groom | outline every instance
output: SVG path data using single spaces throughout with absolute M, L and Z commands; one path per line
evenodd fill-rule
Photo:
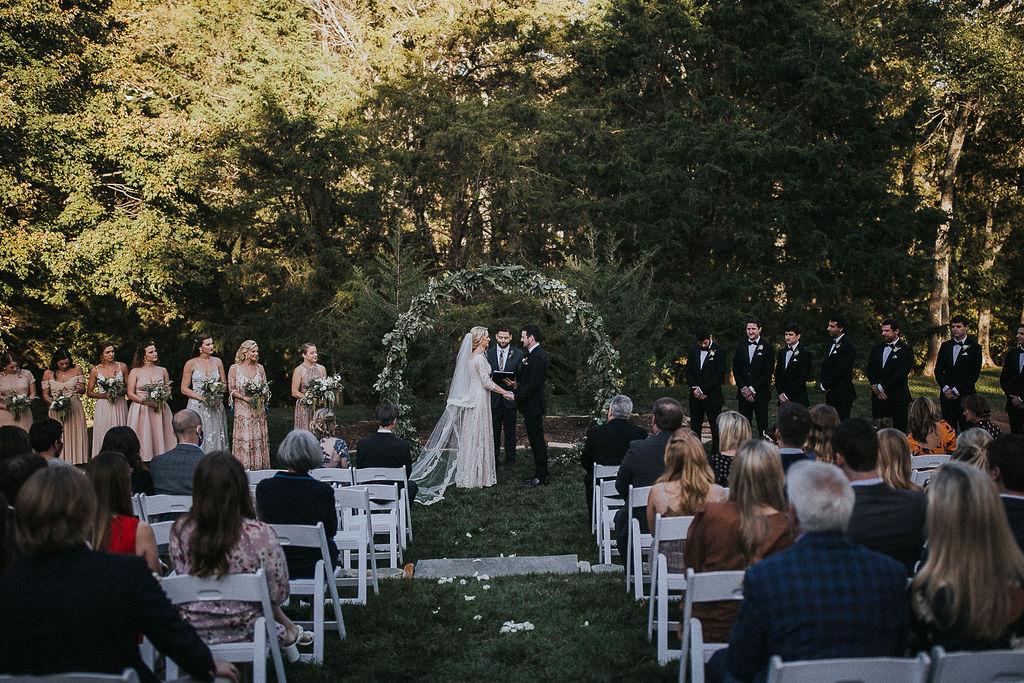
M 543 419 L 546 407 L 544 391 L 548 365 L 548 357 L 545 350 L 540 347 L 541 332 L 539 326 L 531 324 L 524 327 L 521 333 L 521 340 L 526 356 L 522 362 L 514 392 L 517 406 L 524 417 L 524 422 L 535 465 L 535 477 L 523 481 L 530 486 L 546 485 L 548 481 L 547 450 L 543 429 Z
M 494 442 L 494 451 L 496 462 L 500 460 L 502 434 L 504 430 L 505 460 L 506 464 L 515 467 L 516 447 L 516 404 L 493 392 L 490 392 Z M 494 372 L 506 372 L 518 377 L 524 354 L 511 346 L 512 335 L 509 325 L 502 323 L 497 326 L 495 336 L 496 346 L 488 348 L 486 355 L 492 371 L 492 378 Z M 505 391 L 512 387 L 510 379 L 500 383 Z

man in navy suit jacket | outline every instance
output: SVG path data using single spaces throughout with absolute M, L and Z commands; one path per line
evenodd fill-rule
M 178 443 L 174 448 L 153 458 L 149 468 L 156 494 L 192 495 L 193 474 L 196 466 L 205 455 L 201 445 L 203 437 L 201 417 L 192 410 L 185 409 L 173 415 L 172 426 Z
M 844 532 L 854 506 L 854 492 L 840 470 L 832 465 L 816 462 L 798 462 L 792 466 L 786 480 L 791 513 L 803 532 L 794 547 L 760 561 L 746 570 L 742 601 L 730 634 L 728 649 L 715 654 L 708 666 L 719 671 L 725 658 L 729 674 L 742 681 L 763 680 L 771 656 L 778 655 L 785 661 L 851 657 L 902 656 L 907 639 L 910 622 L 904 568 L 896 561 L 849 541 Z
M 811 427 L 811 420 L 809 411 L 804 405 L 790 401 L 779 405 L 775 433 L 779 446 L 779 452 L 784 472 L 788 472 L 791 465 L 801 460 L 815 460 L 814 454 L 805 452 L 803 448 Z
M 516 419 L 517 411 L 515 402 L 507 399 L 495 392 L 490 392 L 493 429 L 494 433 L 494 451 L 496 463 L 500 461 L 502 431 L 504 431 L 505 463 L 515 467 L 516 446 Z M 517 377 L 523 360 L 523 352 L 511 346 L 511 332 L 508 324 L 498 324 L 495 335 L 496 345 L 487 349 L 486 356 L 491 368 L 492 374 L 497 371 L 511 373 Z M 500 383 L 508 391 L 513 390 L 513 385 Z
M 937 356 L 934 376 L 940 391 L 940 405 L 944 421 L 961 431 L 967 427 L 961 403 L 961 397 L 976 393 L 975 386 L 979 378 L 982 364 L 982 356 L 981 349 L 974 338 L 968 336 L 968 322 L 966 316 L 959 315 L 952 317 L 950 325 L 952 338 L 941 345 Z
M 389 404 L 381 404 L 376 410 L 376 421 L 379 427 L 377 433 L 359 440 L 356 448 L 355 463 L 358 468 L 389 467 L 405 467 L 407 476 L 412 472 L 410 444 L 393 434 L 399 412 L 396 406 Z M 418 484 L 410 479 L 408 494 L 411 502 L 418 492 Z
M 1009 435 L 1003 434 L 988 444 L 988 461 L 990 472 L 999 490 L 1001 500 L 1012 532 L 1019 546 L 1024 550 L 1024 435 L 1017 434 Z
M 1006 396 L 1006 409 L 1009 421 L 1011 434 L 1024 434 L 1024 324 L 1017 326 L 1016 333 L 1017 346 L 1005 355 L 1000 376 L 1000 385 Z

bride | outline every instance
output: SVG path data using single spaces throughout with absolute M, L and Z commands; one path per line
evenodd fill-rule
M 493 435 L 489 391 L 498 393 L 510 400 L 514 399 L 513 395 L 490 380 L 490 366 L 485 356 L 490 339 L 486 327 L 477 326 L 464 336 L 458 354 L 444 413 L 437 423 L 420 457 L 414 464 L 411 476 L 421 487 L 416 501 L 429 505 L 443 498 L 444 491 L 453 481 L 459 488 L 476 488 L 490 486 L 496 482 Z

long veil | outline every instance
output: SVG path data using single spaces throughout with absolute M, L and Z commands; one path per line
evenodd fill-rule
M 454 481 L 463 420 L 465 409 L 474 407 L 470 400 L 472 376 L 471 362 L 472 358 L 472 335 L 468 332 L 462 340 L 459 350 L 444 413 L 437 422 L 420 456 L 414 464 L 410 478 L 420 486 L 416 501 L 426 506 L 442 500 L 445 489 Z

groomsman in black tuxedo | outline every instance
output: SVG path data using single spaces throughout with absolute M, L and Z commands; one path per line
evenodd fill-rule
M 508 400 L 494 392 L 490 391 L 494 440 L 494 450 L 496 463 L 500 461 L 501 437 L 504 429 L 505 463 L 515 468 L 516 444 L 516 405 L 514 401 Z M 492 371 L 492 380 L 494 372 L 508 372 L 517 376 L 523 359 L 523 352 L 510 346 L 512 337 L 508 324 L 498 324 L 495 336 L 496 346 L 488 348 L 486 355 Z M 510 391 L 513 385 L 511 381 L 495 381 Z
M 530 486 L 546 485 L 549 479 L 547 448 L 543 428 L 543 420 L 546 409 L 546 401 L 544 393 L 548 364 L 548 357 L 545 350 L 540 346 L 541 332 L 539 326 L 530 324 L 523 327 L 521 334 L 521 341 L 526 353 L 521 365 L 514 392 L 517 406 L 524 417 L 524 422 L 535 465 L 535 476 L 523 482 Z
M 768 408 L 772 375 L 773 348 L 761 337 L 762 323 L 758 318 L 748 318 L 745 328 L 747 339 L 738 345 L 733 359 L 733 373 L 737 389 L 738 411 L 753 423 L 755 415 L 759 435 L 764 434 L 769 427 L 768 420 Z
M 717 420 L 724 404 L 724 398 L 721 386 L 726 372 L 726 358 L 718 344 L 714 342 L 710 329 L 703 326 L 696 329 L 696 337 L 698 344 L 690 349 L 686 365 L 686 380 L 690 390 L 689 403 L 690 427 L 700 440 L 705 416 L 708 421 L 712 437 L 711 453 L 719 453 L 719 434 Z
M 819 374 L 819 388 L 826 394 L 826 404 L 833 406 L 837 411 L 841 421 L 848 419 L 856 396 L 852 375 L 855 359 L 855 349 L 853 343 L 846 335 L 848 324 L 844 316 L 838 315 L 829 318 L 827 332 L 833 340 L 826 352 Z
M 873 346 L 869 356 L 866 373 L 871 389 L 872 418 L 877 421 L 888 417 L 893 427 L 906 434 L 908 409 L 911 399 L 907 378 L 913 366 L 913 349 L 900 338 L 900 329 L 894 320 L 888 319 L 882 322 L 880 331 L 882 342 Z
M 1024 324 L 1017 326 L 1016 335 L 1017 346 L 1006 354 L 1000 376 L 1000 385 L 1007 397 L 1006 408 L 1009 420 L 1011 434 L 1024 434 Z
M 968 322 L 965 316 L 957 315 L 952 318 L 950 323 L 952 338 L 940 345 L 934 376 L 940 391 L 940 405 L 943 418 L 949 425 L 957 425 L 958 432 L 966 428 L 966 421 L 961 404 L 961 397 L 976 393 L 975 385 L 979 378 L 982 362 L 981 349 L 974 338 L 968 336 Z
M 813 355 L 810 349 L 802 346 L 800 342 L 802 334 L 800 325 L 792 322 L 786 325 L 784 332 L 785 345 L 780 349 L 777 355 L 774 374 L 775 380 L 775 386 L 780 404 L 791 402 L 810 407 L 806 384 L 810 376 L 811 367 L 813 362 Z

